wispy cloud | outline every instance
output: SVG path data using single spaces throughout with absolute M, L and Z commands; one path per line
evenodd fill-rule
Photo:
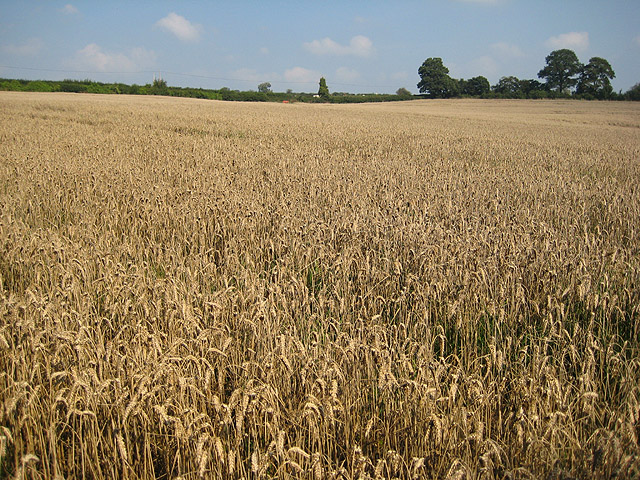
M 156 22 L 156 25 L 174 35 L 179 39 L 183 41 L 194 42 L 198 40 L 202 31 L 202 25 L 192 23 L 184 17 L 173 12 L 171 12 L 165 17 Z
M 297 66 L 290 69 L 285 70 L 284 77 L 287 82 L 302 83 L 307 83 L 318 82 L 321 75 L 316 71 L 307 69 L 302 67 Z
M 29 38 L 25 43 L 17 45 L 13 44 L 4 45 L 0 47 L 2 52 L 10 55 L 23 56 L 32 56 L 36 55 L 41 51 L 44 46 L 44 44 L 41 39 L 37 38 Z
M 82 49 L 76 52 L 74 63 L 77 67 L 94 69 L 101 72 L 132 71 L 152 66 L 155 62 L 157 55 L 152 51 L 141 47 L 133 48 L 127 53 L 110 52 L 104 51 L 98 44 L 92 43 L 86 46 Z
M 351 55 L 363 57 L 371 56 L 374 52 L 373 44 L 371 40 L 365 36 L 359 35 L 352 38 L 349 45 L 342 45 L 328 37 L 320 40 L 315 40 L 303 44 L 304 48 L 316 55 Z
M 589 45 L 589 36 L 588 32 L 568 32 L 570 33 L 565 33 L 555 36 L 550 37 L 545 43 L 545 45 L 551 48 L 561 49 L 568 48 L 566 49 L 586 50 Z
M 503 42 L 499 42 L 491 45 L 491 50 L 497 55 L 503 58 L 519 58 L 524 56 L 524 52 L 516 45 Z
M 71 4 L 66 4 L 65 6 L 60 9 L 60 10 L 63 14 L 70 15 L 74 15 L 79 13 L 79 11 L 76 7 Z

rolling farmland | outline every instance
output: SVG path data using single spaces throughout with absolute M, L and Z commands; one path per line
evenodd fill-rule
M 305 478 L 630 478 L 640 475 L 640 105 L 623 102 L 443 100 L 354 105 L 252 104 L 169 98 L 0 92 L 0 478 Z

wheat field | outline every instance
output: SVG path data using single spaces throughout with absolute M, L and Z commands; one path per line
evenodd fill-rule
M 638 478 L 640 463 L 640 105 L 622 102 L 453 100 L 354 105 L 250 104 L 165 98 L 0 92 L 0 478 L 61 479 L 199 479 L 203 478 L 288 479 L 505 479 Z

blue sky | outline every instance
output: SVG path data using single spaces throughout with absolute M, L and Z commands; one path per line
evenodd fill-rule
M 495 85 L 501 76 L 514 75 L 520 78 L 535 78 L 552 49 L 572 48 L 584 64 L 593 56 L 605 57 L 615 69 L 614 89 L 625 91 L 640 81 L 640 0 L 522 0 L 306 1 L 98 1 L 0 1 L 0 77 L 34 79 L 88 78 L 102 82 L 151 83 L 155 74 L 160 74 L 170 85 L 255 90 L 260 82 L 270 82 L 274 91 L 317 91 L 319 77 L 325 75 L 330 91 L 394 93 L 400 86 L 417 93 L 417 69 L 427 57 L 441 57 L 455 79 L 484 75 Z

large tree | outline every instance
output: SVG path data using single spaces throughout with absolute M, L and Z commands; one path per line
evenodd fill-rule
M 544 85 L 540 82 L 534 79 L 521 79 L 520 82 L 520 90 L 524 95 L 528 97 L 534 92 L 539 92 L 544 90 Z
M 424 93 L 433 98 L 448 98 L 454 96 L 458 93 L 458 82 L 450 77 L 448 68 L 444 65 L 441 58 L 429 58 L 418 68 L 418 73 L 421 79 L 417 86 L 420 92 Z
M 615 73 L 607 60 L 600 57 L 592 57 L 587 65 L 584 66 L 578 81 L 577 93 L 590 95 L 597 98 L 602 99 L 609 98 L 613 90 L 610 81 L 611 79 L 615 78 Z
M 271 92 L 271 83 L 269 82 L 265 82 L 258 85 L 258 92 L 264 93 L 268 93 Z
M 575 86 L 577 82 L 577 76 L 582 70 L 582 65 L 573 51 L 568 49 L 561 49 L 551 52 L 546 58 L 546 65 L 538 74 L 539 78 L 545 79 L 547 88 L 561 93 Z
M 326 81 L 325 77 L 321 77 L 319 83 L 319 87 L 318 94 L 321 98 L 326 99 L 328 99 L 330 94 L 329 91 Z
M 504 76 L 499 79 L 497 84 L 493 86 L 493 90 L 498 93 L 505 97 L 513 98 L 514 97 L 521 96 L 521 81 L 517 77 L 513 76 Z
M 460 80 L 461 93 L 472 96 L 482 96 L 490 91 L 490 84 L 487 78 L 483 76 L 478 76 L 465 80 Z
M 635 101 L 640 101 L 640 83 L 636 83 L 635 85 L 628 90 L 625 94 L 625 99 Z

